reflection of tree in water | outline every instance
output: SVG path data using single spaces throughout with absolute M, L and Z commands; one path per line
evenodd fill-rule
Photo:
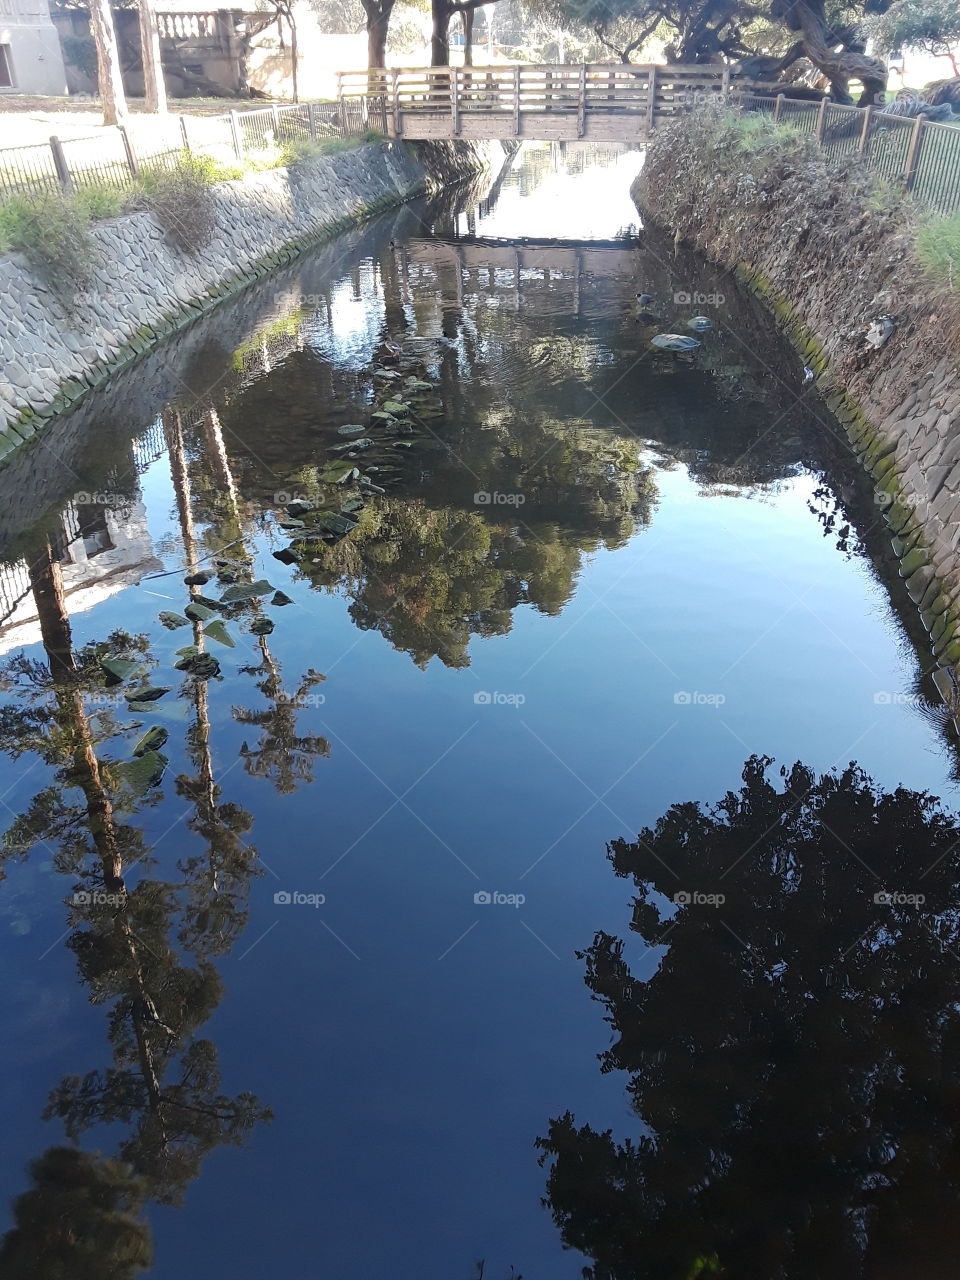
M 583 555 L 602 547 L 622 546 L 639 524 L 649 523 L 654 493 L 650 474 L 636 463 L 636 452 L 603 432 L 536 429 L 528 426 L 504 436 L 497 449 L 488 444 L 483 459 L 469 460 L 468 469 L 442 464 L 425 485 L 425 501 L 382 498 L 365 509 L 355 530 L 338 544 L 318 551 L 315 564 L 302 562 L 300 568 L 318 585 L 344 589 L 352 599 L 351 616 L 360 628 L 378 630 L 422 667 L 435 655 L 452 668 L 469 665 L 469 637 L 507 634 L 512 626 L 512 610 L 527 603 L 546 615 L 557 615 L 572 597 Z M 521 505 L 474 502 L 474 491 L 521 496 Z
M 645 1132 L 622 1143 L 564 1114 L 539 1144 L 549 1165 L 548 1202 L 566 1243 L 594 1260 L 584 1274 L 599 1280 L 684 1280 L 701 1274 L 791 1280 L 809 1277 L 943 1280 L 955 1274 L 960 1159 L 960 1008 L 956 998 L 960 935 L 960 830 L 930 797 L 902 789 L 886 794 L 854 766 L 820 778 L 801 764 L 783 773 L 782 791 L 767 781 L 768 759 L 753 757 L 744 768 L 743 787 L 709 811 L 694 803 L 675 805 L 634 843 L 616 841 L 609 849 L 614 871 L 637 885 L 632 927 L 647 948 L 664 948 L 657 972 L 646 982 L 632 976 L 624 941 L 601 932 L 584 954 L 587 985 L 606 1009 L 615 1039 L 600 1057 L 601 1070 L 629 1072 L 628 1093 Z M 667 903 L 679 891 L 726 895 L 723 905 Z M 926 903 L 877 903 L 875 893 L 924 894 Z
M 257 874 L 255 853 L 238 841 L 251 819 L 239 806 L 221 804 L 212 773 L 205 684 L 192 680 L 196 721 L 188 733 L 198 777 L 178 780 L 179 790 L 196 804 L 190 824 L 207 842 L 207 853 L 181 863 L 179 883 L 149 877 L 155 863 L 139 829 L 120 818 L 159 798 L 155 783 L 129 759 L 129 736 L 137 727 L 111 709 L 88 713 L 85 697 L 105 702 L 101 656 L 132 658 L 145 672 L 153 663 L 144 640 L 117 634 L 74 654 L 58 568 L 46 541 L 29 563 L 48 665 L 17 656 L 4 665 L 5 686 L 18 696 L 0 710 L 0 748 L 15 758 L 35 751 L 51 771 L 51 779 L 4 836 L 2 853 L 24 856 L 38 843 L 54 850 L 54 866 L 81 885 L 70 908 L 71 930 L 67 941 L 92 1004 L 108 1008 L 109 1066 L 64 1078 L 51 1094 L 44 1118 L 59 1117 L 73 1142 L 91 1127 L 118 1122 L 127 1132 L 117 1151 L 123 1163 L 53 1147 L 30 1168 L 35 1187 L 15 1203 L 16 1227 L 0 1244 L 0 1255 L 18 1275 L 130 1277 L 149 1262 L 149 1238 L 137 1215 L 148 1199 L 177 1204 L 208 1153 L 224 1143 L 239 1144 L 254 1125 L 269 1114 L 252 1094 L 223 1094 L 216 1047 L 197 1033 L 221 1000 L 222 983 L 208 956 L 226 951 L 242 927 L 250 878 Z M 70 1243 L 71 1219 L 89 1199 L 98 1211 Z M 104 745 L 119 738 L 126 760 L 105 757 Z M 181 956 L 171 941 L 180 920 L 179 939 L 193 961 Z M 141 878 L 133 887 L 127 877 L 135 865 Z

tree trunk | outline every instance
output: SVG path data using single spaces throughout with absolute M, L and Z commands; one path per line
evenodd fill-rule
M 475 8 L 470 8 L 463 11 L 462 16 L 464 36 L 464 66 L 473 66 L 473 57 L 472 48 L 475 16 L 476 12 Z
M 291 8 L 288 14 L 288 21 L 290 26 L 291 40 L 292 82 L 292 97 L 294 103 L 299 103 L 298 64 L 298 35 L 296 22 Z
M 105 125 L 115 125 L 122 123 L 127 117 L 127 107 L 120 66 L 116 34 L 108 0 L 90 0 L 90 26 L 96 49 L 98 65 L 98 88 Z
M 139 0 L 139 16 L 141 47 L 144 79 L 145 109 L 154 113 L 167 113 L 167 98 L 162 67 L 160 41 L 154 0 Z
M 54 556 L 49 541 L 45 539 L 42 546 L 35 554 L 30 554 L 27 560 L 29 577 L 40 626 L 42 640 L 48 659 L 52 677 L 57 682 L 68 680 L 76 673 L 77 669 L 73 654 L 71 628 L 66 608 L 61 566 Z
M 367 31 L 368 69 L 383 69 L 385 65 L 385 58 L 389 19 L 389 10 L 385 13 L 381 10 L 372 10 L 368 10 L 366 26 Z
M 431 47 L 431 66 L 448 66 L 450 61 L 449 38 L 449 26 L 452 10 L 446 0 L 432 0 L 432 11 L 433 23 Z
M 882 102 L 887 80 L 887 70 L 884 64 L 862 52 L 833 48 L 831 37 L 824 14 L 823 0 L 779 0 L 773 5 L 772 15 L 775 19 L 784 20 L 790 29 L 800 33 L 806 57 L 826 76 L 831 86 L 831 97 L 839 103 L 848 104 L 852 101 L 849 91 L 849 79 L 858 78 L 864 86 L 859 105 Z

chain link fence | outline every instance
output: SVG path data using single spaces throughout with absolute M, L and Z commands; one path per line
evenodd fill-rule
M 356 138 L 381 124 L 359 103 L 316 103 L 258 108 L 212 116 L 131 117 L 125 126 L 103 127 L 88 135 L 60 138 L 53 135 L 47 143 L 0 149 L 0 200 L 14 196 L 61 192 L 68 193 L 86 188 L 124 189 L 132 185 L 144 169 L 173 166 L 185 153 L 194 152 L 209 155 L 223 162 L 240 161 L 291 142 L 340 138 Z
M 960 212 L 960 124 L 931 122 L 921 117 L 896 116 L 877 107 L 860 108 L 821 101 L 790 99 L 785 96 L 741 94 L 737 97 L 741 110 L 760 113 L 775 122 L 814 136 L 832 156 L 858 156 L 885 179 L 900 186 L 933 212 L 946 216 Z

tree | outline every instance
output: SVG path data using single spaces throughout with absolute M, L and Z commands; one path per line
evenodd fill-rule
M 960 76 L 957 60 L 957 50 L 960 45 L 960 10 L 954 0 L 896 0 L 885 13 L 872 19 L 866 28 L 881 52 L 889 54 L 904 48 L 920 49 L 932 55 L 949 59 L 954 77 Z
M 864 84 L 864 99 L 871 102 L 886 85 L 886 66 L 866 54 L 860 24 L 866 10 L 882 8 L 888 0 L 854 0 L 827 14 L 823 0 L 714 0 L 530 0 L 536 12 L 551 14 L 554 19 L 588 29 L 624 61 L 655 33 L 667 41 L 666 61 L 689 64 L 758 59 L 762 62 L 749 73 L 773 79 L 805 56 L 830 81 L 831 93 L 837 101 L 849 102 L 848 80 L 858 78 Z
M 0 1271 L 9 1280 L 129 1280 L 152 1264 L 151 1235 L 140 1214 L 148 1194 L 147 1183 L 122 1162 L 68 1147 L 52 1147 L 29 1166 L 32 1188 L 18 1197 L 13 1206 L 15 1225 L 0 1241 Z
M 123 123 L 128 115 L 117 44 L 117 39 L 109 0 L 90 0 L 90 23 L 97 54 L 98 74 L 98 87 L 105 125 L 115 125 Z
M 614 872 L 635 884 L 631 929 L 658 967 L 645 981 L 631 972 L 624 940 L 600 931 L 584 954 L 587 986 L 606 1011 L 613 1042 L 600 1056 L 600 1070 L 628 1073 L 627 1091 L 643 1132 L 621 1141 L 563 1114 L 538 1143 L 549 1166 L 548 1201 L 566 1244 L 592 1257 L 590 1280 L 683 1280 L 695 1276 L 894 1280 L 913 1275 L 939 1280 L 953 1276 L 960 1233 L 954 1207 L 960 1191 L 960 1012 L 955 999 L 956 946 L 960 940 L 960 825 L 931 796 L 902 788 L 886 793 L 854 765 L 819 777 L 803 764 L 780 770 L 780 786 L 769 781 L 770 758 L 753 757 L 744 765 L 742 787 L 708 810 L 696 802 L 677 804 L 634 841 L 616 840 L 608 851 Z
M 139 0 L 139 16 L 146 111 L 158 113 L 167 113 L 167 99 L 162 66 L 159 33 L 154 0 Z
M 361 0 L 365 15 L 368 44 L 368 65 L 370 69 L 380 69 L 385 68 L 386 44 L 390 18 L 395 4 L 395 0 Z

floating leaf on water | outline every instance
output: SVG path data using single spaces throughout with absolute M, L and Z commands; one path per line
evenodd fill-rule
M 374 368 L 374 374 L 377 376 L 389 379 L 397 379 L 401 376 L 398 371 L 381 367 Z
M 650 345 L 656 348 L 676 352 L 687 352 L 696 350 L 702 345 L 699 341 L 687 335 L 666 333 L 655 335 L 651 340 Z
M 249 584 L 238 584 L 229 588 L 221 597 L 221 603 L 232 603 L 252 599 L 267 594 L 274 589 L 270 583 L 265 580 L 259 580 Z
M 365 427 L 361 424 L 346 424 L 338 428 L 338 434 L 342 436 L 354 436 L 363 434 Z
M 254 620 L 251 624 L 249 629 L 252 634 L 260 636 L 270 634 L 274 629 L 274 622 L 268 618 L 262 617 Z
M 155 750 L 147 750 L 135 760 L 123 762 L 117 767 L 126 791 L 134 798 L 144 795 L 146 791 L 160 783 L 168 762 L 167 757 Z
M 412 388 L 432 390 L 433 386 L 431 383 L 415 377 L 408 377 L 406 380 L 406 385 Z
M 289 515 L 297 517 L 313 510 L 313 504 L 307 500 L 301 499 L 295 499 L 288 503 L 285 508 Z
M 204 629 L 204 635 L 228 647 L 235 648 L 235 642 L 228 632 L 225 623 L 221 620 L 217 620 L 207 624 Z
M 392 421 L 395 415 L 382 409 L 371 414 L 372 418 L 381 420 Z
M 687 326 L 694 331 L 701 332 L 708 330 L 713 327 L 713 322 L 711 318 L 703 315 L 693 316 L 687 323 Z
M 288 519 L 279 523 L 280 528 L 287 531 L 292 530 L 301 529 L 305 527 L 304 521 L 297 519 Z
M 212 576 L 209 572 L 203 571 L 199 571 L 185 576 L 183 580 L 186 585 L 190 586 L 199 585 L 203 585 L 210 581 Z
M 191 644 L 176 650 L 177 656 L 182 657 L 196 656 L 200 651 L 196 645 Z
M 274 595 L 271 601 L 271 605 L 282 606 L 289 605 L 294 603 L 292 599 L 283 592 L 278 590 Z
M 111 678 L 107 683 L 112 684 L 121 682 L 137 669 L 138 663 L 132 660 L 107 657 L 101 657 L 100 664 L 103 669 Z
M 163 626 L 168 629 L 173 630 L 185 625 L 189 625 L 189 619 L 183 615 L 170 611 L 161 611 L 159 615 L 159 619 Z
M 408 449 L 413 448 L 412 443 L 408 440 L 393 440 L 393 446 Z
M 202 622 L 207 620 L 216 616 L 216 611 L 204 604 L 194 601 L 185 608 L 185 613 L 189 619 Z
M 208 679 L 219 674 L 220 670 L 220 665 L 217 659 L 208 653 L 199 653 L 194 656 L 184 658 L 176 664 L 176 668 L 185 672 L 199 679 Z
M 140 758 L 148 752 L 159 750 L 166 742 L 169 736 L 168 730 L 161 726 L 155 726 L 147 731 L 139 740 L 133 748 L 133 755 Z
M 283 548 L 272 553 L 274 558 L 280 562 L 288 565 L 296 563 L 297 557 L 287 548 Z
M 149 703 L 157 700 L 165 695 L 169 691 L 169 687 L 145 686 L 132 691 L 126 695 L 127 702 Z
M 231 569 L 223 569 L 218 574 L 218 578 L 221 584 L 226 585 L 231 584 L 237 581 L 237 573 Z

